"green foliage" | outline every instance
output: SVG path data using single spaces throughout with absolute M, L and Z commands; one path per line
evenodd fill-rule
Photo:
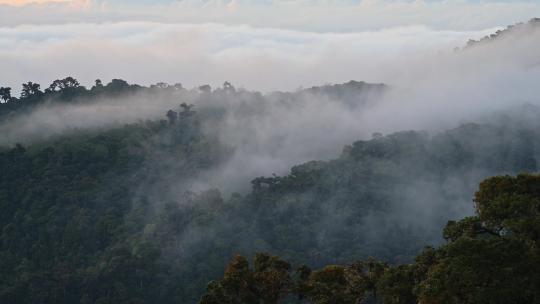
M 454 241 L 462 237 L 467 237 L 474 238 L 478 236 L 478 234 L 483 232 L 488 233 L 484 227 L 483 229 L 482 223 L 478 217 L 468 217 L 457 222 L 453 221 L 449 221 L 443 231 L 443 237 L 448 241 Z
M 74 136 L 66 136 L 27 147 L 18 146 L 0 152 L 0 207 L 3 211 L 0 215 L 0 270 L 0 303 L 147 303 L 151 302 L 172 303 L 180 301 L 186 295 L 179 285 L 179 266 L 167 262 L 160 248 L 167 240 L 164 236 L 152 235 L 157 231 L 168 234 L 179 224 L 173 213 L 164 218 L 156 207 L 149 204 L 146 195 L 137 193 L 137 189 L 155 181 L 165 173 L 163 168 L 155 164 L 156 156 L 174 158 L 181 161 L 170 168 L 178 179 L 191 175 L 210 165 L 208 159 L 215 160 L 220 158 L 209 154 L 217 149 L 207 149 L 209 137 L 204 140 L 197 125 L 186 121 L 181 128 L 163 123 L 148 121 L 108 130 L 80 131 Z M 206 201 L 219 200 L 210 192 L 203 196 Z M 192 110 L 191 121 L 196 114 Z
M 453 214 L 456 202 L 469 201 L 476 183 L 487 176 L 508 172 L 536 172 L 540 133 L 533 123 L 517 119 L 495 124 L 469 124 L 432 136 L 423 132 L 407 131 L 355 142 L 337 159 L 304 163 L 293 167 L 289 174 L 253 178 L 251 192 L 223 197 L 217 189 L 192 193 L 189 182 L 200 174 L 212 174 L 232 152 L 219 141 L 219 133 L 208 133 L 207 123 L 222 114 L 196 113 L 188 103 L 167 113 L 168 120 L 141 122 L 111 129 L 81 130 L 23 146 L 0 149 L 0 303 L 196 303 L 211 279 L 203 303 L 277 303 L 299 301 L 319 303 L 355 303 L 359 301 L 391 303 L 487 303 L 505 298 L 521 302 L 539 302 L 534 286 L 538 286 L 539 193 L 538 176 L 498 177 L 484 181 L 475 197 L 477 215 L 448 223 L 442 234 L 449 244 L 420 251 L 426 244 L 437 245 L 444 241 L 430 227 L 441 227 Z M 87 89 L 70 77 L 56 81 L 43 92 L 34 84 L 26 84 L 25 96 L 15 99 L 5 87 L 2 92 L 6 102 L 0 104 L 0 117 L 18 114 L 47 103 L 80 103 L 137 93 L 183 89 L 162 84 L 147 88 L 116 80 Z M 201 88 L 203 98 L 220 98 L 222 93 L 234 99 L 240 93 L 229 84 L 222 89 Z M 325 88 L 331 96 L 339 96 L 341 91 L 366 89 L 363 82 Z M 422 226 L 424 219 L 415 215 L 430 211 L 433 221 Z M 286 260 L 308 264 L 294 271 Z M 367 256 L 405 266 L 390 267 Z M 526 110 L 537 122 L 540 115 L 534 108 Z M 250 269 L 248 261 L 235 255 L 255 256 Z M 418 208 L 411 218 L 401 218 L 412 208 Z M 223 266 L 233 257 L 233 261 L 223 274 Z M 255 252 L 271 252 L 283 258 Z M 307 91 L 315 93 L 322 89 L 312 88 Z
M 334 265 L 329 265 L 320 270 L 311 273 L 308 282 L 308 286 L 307 299 L 312 303 L 322 304 L 339 303 L 356 303 L 363 299 L 365 291 L 364 283 L 359 272 L 355 269 Z
M 200 302 L 205 304 L 222 303 L 253 303 L 276 304 L 289 292 L 292 283 L 290 275 L 291 266 L 286 262 L 276 257 L 258 253 L 254 259 L 254 270 L 249 269 L 248 261 L 243 256 L 235 256 L 228 266 L 222 279 L 209 283 L 206 295 L 203 296 Z
M 414 266 L 410 265 L 401 265 L 387 269 L 377 282 L 377 286 L 378 296 L 381 302 L 387 304 L 413 304 L 417 303 L 417 299 L 413 291 L 415 286 L 416 277 L 415 276 Z
M 0 97 L 3 101 L 0 105 L 0 121 L 5 118 L 17 114 L 22 114 L 40 105 L 48 103 L 79 103 L 92 102 L 104 97 L 116 97 L 122 95 L 132 94 L 143 90 L 143 87 L 136 85 L 129 85 L 126 81 L 118 79 L 114 79 L 106 85 L 103 85 L 100 80 L 96 80 L 96 85 L 90 89 L 86 89 L 83 85 L 82 87 L 74 77 L 65 77 L 67 78 L 54 80 L 53 83 L 42 92 L 41 85 L 33 82 L 29 82 L 22 84 L 21 95 L 19 99 L 11 95 L 11 88 L 7 87 L 0 88 Z
M 537 243 L 540 241 L 540 177 L 533 175 L 521 174 L 516 177 L 504 176 L 495 177 L 481 182 L 479 191 L 475 193 L 475 199 L 476 207 L 480 220 L 485 223 L 487 227 L 496 231 L 500 234 L 509 234 L 521 237 L 527 240 Z
M 388 304 L 431 303 L 443 304 L 494 303 L 540 303 L 540 292 L 538 288 L 540 281 L 540 252 L 535 239 L 528 239 L 532 235 L 523 232 L 524 227 L 518 224 L 519 232 L 498 235 L 490 231 L 489 238 L 483 236 L 483 226 L 494 225 L 514 232 L 515 226 L 504 223 L 521 223 L 523 219 L 528 219 L 539 211 L 528 206 L 535 203 L 539 195 L 537 186 L 540 182 L 540 175 L 522 175 L 516 177 L 504 176 L 493 177 L 482 182 L 476 196 L 475 202 L 481 205 L 479 217 L 469 217 L 457 222 L 449 222 L 444 231 L 445 237 L 449 243 L 437 249 L 427 248 L 415 259 L 415 263 L 389 267 L 385 264 L 372 259 L 355 263 L 348 266 L 330 265 L 316 271 L 312 271 L 304 265 L 297 270 L 295 286 L 286 291 L 311 303 L 362 303 L 370 299 L 375 302 Z M 241 281 L 243 290 L 253 290 L 259 283 L 257 277 L 249 274 L 247 260 L 237 256 L 231 265 L 236 265 L 241 261 L 243 278 L 248 278 Z M 223 283 L 229 278 L 227 274 L 232 270 L 230 265 L 222 281 Z M 210 295 L 206 294 L 201 303 L 218 303 L 203 301 Z M 222 290 L 228 290 L 227 285 L 221 283 Z M 209 287 L 209 292 L 216 286 L 213 282 Z M 526 222 L 530 225 L 538 225 L 538 222 Z M 233 286 L 233 291 L 238 290 L 238 284 Z M 505 199 L 504 203 L 497 199 L 501 197 Z M 264 255 L 264 262 L 270 258 Z M 485 212 L 494 208 L 493 212 Z
M 422 281 L 418 286 L 419 298 L 422 303 L 534 303 L 539 300 L 539 295 L 535 284 L 538 283 L 538 267 L 531 258 L 529 248 L 522 242 L 512 239 L 477 240 L 464 237 L 441 248 L 437 263 L 429 269 L 426 280 Z

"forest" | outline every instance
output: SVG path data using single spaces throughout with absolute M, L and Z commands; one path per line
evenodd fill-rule
M 393 265 L 370 258 L 345 265 L 327 265 L 318 270 L 311 270 L 307 265 L 292 265 L 279 257 L 261 253 L 255 254 L 251 269 L 247 259 L 240 255 L 233 257 L 221 279 L 210 282 L 201 303 L 278 303 L 299 301 L 313 303 L 538 303 L 540 278 L 538 241 L 540 232 L 539 217 L 540 175 L 521 174 L 517 176 L 497 176 L 482 181 L 474 197 L 476 215 L 456 221 L 449 221 L 442 231 L 446 244 L 437 248 L 427 247 L 409 264 Z
M 475 303 L 538 303 L 539 263 L 540 179 L 537 175 L 507 176 L 523 172 L 536 172 L 540 137 L 540 107 L 521 105 L 503 113 L 496 113 L 478 123 L 468 123 L 434 134 L 422 131 L 404 131 L 360 140 L 344 147 L 338 157 L 322 161 L 311 161 L 291 167 L 288 174 L 252 178 L 250 191 L 226 193 L 220 189 L 190 190 L 194 180 L 229 161 L 235 149 L 221 139 L 215 128 L 206 128 L 220 118 L 214 111 L 183 103 L 171 109 L 163 109 L 161 118 L 105 127 L 73 129 L 24 144 L 5 144 L 0 151 L 1 258 L 0 303 L 227 303 Z M 18 116 L 27 115 L 39 107 L 51 107 L 57 104 L 95 104 L 104 96 L 134 95 L 139 91 L 187 91 L 179 85 L 137 86 L 118 80 L 86 89 L 71 77 L 56 81 L 42 92 L 37 84 L 25 83 L 20 98 L 11 98 L 3 87 L 5 103 L 0 104 L 3 122 L 9 124 Z M 385 86 L 354 82 L 308 89 L 336 97 L 368 91 L 382 92 Z M 223 93 L 235 99 L 246 93 L 226 83 L 222 89 L 196 88 L 206 98 L 221 98 Z M 252 269 L 244 256 L 254 256 Z M 472 215 L 459 219 L 464 212 Z
M 244 303 L 387 304 L 540 303 L 540 174 L 540 107 L 532 89 L 516 96 L 507 92 L 507 82 L 482 92 L 483 87 L 460 91 L 455 84 L 467 87 L 470 83 L 444 79 L 429 84 L 461 93 L 444 97 L 451 105 L 430 103 L 433 96 L 444 95 L 439 92 L 418 96 L 389 84 L 356 81 L 265 93 L 238 87 L 227 81 L 217 88 L 207 84 L 189 88 L 176 84 L 135 85 L 118 78 L 106 83 L 98 79 L 88 88 L 71 76 L 45 86 L 27 81 L 20 89 L 0 86 L 0 303 Z M 538 29 L 538 18 L 513 26 L 456 50 L 454 55 L 467 60 L 508 40 L 518 49 L 514 33 Z M 494 99 L 483 105 L 466 103 L 485 94 L 490 97 L 520 97 L 504 103 Z M 435 127 L 414 129 L 400 127 L 404 125 L 432 126 L 431 120 L 442 120 Z M 519 78 L 526 86 L 535 80 Z M 450 109 L 463 107 L 468 115 Z

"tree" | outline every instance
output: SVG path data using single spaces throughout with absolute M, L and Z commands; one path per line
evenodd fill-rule
M 106 88 L 107 92 L 114 93 L 120 93 L 129 90 L 131 86 L 129 84 L 127 81 L 120 79 L 112 79 L 110 83 L 107 84 L 105 88 Z
M 10 101 L 12 97 L 11 96 L 11 88 L 9 87 L 0 87 L 0 99 L 1 99 L 6 103 Z
M 389 304 L 413 304 L 417 303 L 417 299 L 413 291 L 415 286 L 415 274 L 413 265 L 399 265 L 399 266 L 386 269 L 377 282 L 377 292 L 378 298 L 382 303 Z
M 157 84 L 151 86 L 151 88 L 166 89 L 172 86 L 167 83 L 163 82 L 160 82 L 156 83 Z
M 424 303 L 456 304 L 499 303 L 535 303 L 538 299 L 538 276 L 539 267 L 530 256 L 529 250 L 524 243 L 514 239 L 507 240 L 502 238 L 487 240 L 478 240 L 465 237 L 452 242 L 438 250 L 438 261 L 428 270 L 426 279 L 421 281 L 417 287 L 419 302 Z
M 226 81 L 225 81 L 223 85 L 223 90 L 226 92 L 235 92 L 235 88 L 230 82 Z
M 94 86 L 91 89 L 92 92 L 99 92 L 103 91 L 104 87 L 103 83 L 100 79 L 96 79 L 95 82 Z
M 282 260 L 276 256 L 272 256 L 262 253 L 256 253 L 254 260 L 254 271 L 253 278 L 256 285 L 257 292 L 261 300 L 266 304 L 275 304 L 280 302 L 280 300 L 290 292 L 292 287 L 292 280 L 290 275 L 291 265 L 287 262 Z
M 207 85 L 202 85 L 198 88 L 200 92 L 205 93 L 211 93 L 212 89 L 210 85 L 206 84 Z
M 176 111 L 170 110 L 168 111 L 167 111 L 166 115 L 168 119 L 169 125 L 173 125 L 177 123 L 176 122 L 178 118 L 178 113 Z
M 360 303 L 366 296 L 367 286 L 363 276 L 355 266 L 349 267 L 334 265 L 329 265 L 320 270 L 312 272 L 309 276 L 307 287 L 306 297 L 311 303 L 318 304 L 331 304 L 336 303 L 351 304 Z
M 71 88 L 75 88 L 80 86 L 80 84 L 77 80 L 70 76 L 63 79 L 53 81 L 53 82 L 46 91 L 47 92 L 52 92 L 61 91 L 65 89 Z
M 41 94 L 42 92 L 40 89 L 40 85 L 36 83 L 30 82 L 22 84 L 21 98 L 28 98 L 28 97 Z
M 478 216 L 466 218 L 458 222 L 450 221 L 444 229 L 444 237 L 450 242 L 435 251 L 435 258 L 424 267 L 417 279 L 418 283 L 415 289 L 421 303 L 535 303 L 540 302 L 540 293 L 537 288 L 540 284 L 540 253 L 538 246 L 540 227 L 540 175 L 521 174 L 516 177 L 506 176 L 497 176 L 484 180 L 475 194 L 475 202 Z M 417 261 L 417 265 L 423 265 Z
M 305 265 L 300 265 L 296 270 L 296 278 L 295 282 L 294 291 L 300 300 L 302 300 L 306 298 L 310 290 L 309 282 L 309 278 L 312 272 L 312 271 L 309 267 Z
M 231 304 L 242 303 L 251 304 L 249 303 L 258 304 L 259 302 L 253 281 L 253 274 L 249 268 L 249 263 L 243 256 L 236 255 L 226 268 L 223 278 L 221 280 L 210 282 L 207 288 L 207 292 L 201 299 L 200 304 Z
M 500 235 L 504 235 L 512 234 L 536 243 L 540 241 L 540 175 L 521 174 L 516 177 L 506 176 L 499 176 L 488 179 L 482 182 L 479 189 L 475 194 L 474 200 L 479 218 L 486 227 Z
M 282 260 L 277 257 L 262 253 L 257 253 L 254 258 L 254 270 L 249 269 L 248 261 L 243 256 L 235 256 L 228 266 L 222 279 L 218 281 L 213 281 L 208 284 L 207 292 L 202 298 L 200 304 L 229 303 L 253 303 L 276 304 L 292 290 L 292 280 L 290 274 L 291 268 L 290 264 Z
M 195 106 L 192 104 L 181 103 L 180 106 L 181 110 L 182 108 L 182 113 L 192 113 L 191 109 Z
M 474 216 L 475 217 L 468 217 L 457 222 L 455 221 L 449 221 L 443 231 L 443 236 L 445 240 L 450 241 L 455 241 L 462 237 L 474 238 L 483 233 L 497 235 L 496 233 L 489 231 L 483 227 L 482 223 L 478 217 Z

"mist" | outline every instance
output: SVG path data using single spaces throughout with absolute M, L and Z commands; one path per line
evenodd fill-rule
M 272 28 L 260 28 L 247 25 L 228 25 L 215 23 L 195 24 L 172 24 L 156 22 L 126 21 L 110 23 L 74 23 L 58 25 L 24 25 L 0 28 L 0 44 L 3 48 L 0 57 L 5 73 L 0 74 L 0 83 L 10 86 L 17 90 L 22 82 L 32 81 L 44 84 L 54 79 L 68 75 L 75 77 L 84 85 L 91 86 L 96 78 L 106 79 L 119 78 L 142 85 L 148 85 L 159 82 L 180 83 L 189 88 L 208 83 L 215 87 L 228 80 L 238 87 L 267 92 L 278 90 L 294 90 L 330 82 L 335 83 L 345 82 L 352 79 L 370 82 L 383 82 L 391 71 L 379 68 L 393 59 L 400 60 L 412 56 L 421 58 L 426 55 L 460 46 L 469 39 L 477 39 L 495 31 L 498 27 L 466 31 L 438 30 L 422 25 L 399 26 L 380 29 L 346 32 L 319 32 Z
M 540 2 L 527 0 L 0 0 L 0 270 L 0 303 L 110 303 L 335 302 L 505 302 L 528 303 L 540 297 L 533 284 L 538 281 L 538 195 L 540 155 L 540 20 Z M 256 255 L 252 263 L 239 257 Z
M 177 86 L 165 86 L 139 89 L 116 96 L 77 99 L 67 104 L 51 100 L 27 113 L 10 115 L 0 124 L 1 144 L 11 146 L 18 142 L 28 145 L 83 131 L 99 131 L 148 120 L 164 120 L 168 109 L 179 111 L 180 103 L 193 104 L 201 123 L 201 129 L 222 154 L 217 162 L 188 176 L 183 173 L 185 162 L 156 151 L 144 170 L 159 172 L 146 181 L 130 190 L 134 204 L 147 199 L 156 207 L 172 201 L 184 212 L 224 200 L 228 209 L 209 207 L 214 217 L 202 226 L 196 222 L 189 222 L 181 232 L 166 236 L 176 245 L 162 249 L 169 261 L 195 261 L 204 246 L 234 235 L 233 251 L 249 255 L 259 251 L 279 252 L 292 259 L 309 261 L 313 265 L 350 262 L 355 258 L 373 255 L 398 263 L 406 262 L 425 245 L 436 245 L 442 242 L 440 229 L 449 220 L 474 214 L 472 196 L 480 180 L 495 174 L 512 174 L 536 167 L 538 157 L 534 142 L 524 143 L 524 135 L 538 129 L 536 106 L 540 106 L 540 89 L 536 84 L 540 71 L 540 29 L 528 25 L 513 33 L 465 47 L 466 40 L 459 44 L 462 48 L 439 51 L 403 51 L 377 63 L 377 71 L 382 83 L 351 82 L 287 91 L 260 92 L 228 84 L 215 86 L 212 90 Z M 252 200 L 257 194 L 251 181 L 258 176 L 286 176 L 302 163 L 308 173 L 321 167 L 326 177 L 321 182 L 333 185 L 323 195 L 312 189 L 283 194 L 275 203 L 275 209 L 260 211 Z M 307 228 L 289 228 L 288 235 L 299 240 L 292 251 L 281 252 L 280 245 L 267 238 L 268 231 L 282 227 L 281 221 L 262 229 L 258 225 L 270 214 L 276 219 L 294 210 L 299 216 L 312 209 L 317 209 L 315 222 Z M 376 145 L 380 142 L 415 147 L 410 154 L 390 160 L 382 159 L 350 160 L 372 150 L 350 153 L 366 145 Z M 440 165 L 438 159 L 452 158 L 452 154 L 474 155 L 464 167 Z M 347 243 L 354 241 L 347 250 L 331 256 L 320 253 L 345 239 Z M 256 221 L 239 211 L 243 208 L 265 216 Z M 452 151 L 456 140 L 466 152 Z M 486 123 L 486 130 L 472 126 L 467 123 Z M 524 159 L 524 165 L 512 159 Z M 501 155 L 504 160 L 490 160 Z M 306 163 L 314 159 L 322 163 Z M 418 130 L 418 134 L 403 131 Z M 348 167 L 340 168 L 342 161 Z
M 177 108 L 181 102 L 193 104 L 203 119 L 206 132 L 219 135 L 220 140 L 235 151 L 228 162 L 206 176 L 197 188 L 217 187 L 228 193 L 248 189 L 250 180 L 256 176 L 287 173 L 290 166 L 311 160 L 325 160 L 337 157 L 344 146 L 360 139 L 368 139 L 376 132 L 386 134 L 402 130 L 425 130 L 434 133 L 477 119 L 489 112 L 496 112 L 521 104 L 539 104 L 540 88 L 536 84 L 540 71 L 540 32 L 537 27 L 527 26 L 519 31 L 496 40 L 457 50 L 453 48 L 437 51 L 402 45 L 400 51 L 372 52 L 365 51 L 355 55 L 359 62 L 372 62 L 363 68 L 348 67 L 350 79 L 365 80 L 352 76 L 368 74 L 387 86 L 343 87 L 345 95 L 329 94 L 331 86 L 323 86 L 321 90 L 298 89 L 289 93 L 274 92 L 260 93 L 239 87 L 230 91 L 219 88 L 212 93 L 202 92 L 198 89 L 147 90 L 125 96 L 65 104 L 47 104 L 27 114 L 11 117 L 0 126 L 2 134 L 0 144 L 11 145 L 17 142 L 25 143 L 79 129 L 94 128 L 105 128 L 148 119 L 164 119 L 165 110 Z M 363 45 L 362 40 L 392 39 L 414 33 L 406 30 L 391 30 L 382 32 L 340 36 L 329 40 Z M 350 58 L 335 54 L 340 61 L 313 67 L 310 72 L 318 78 L 332 78 L 332 70 L 340 70 Z M 256 73 L 272 74 L 273 64 L 266 66 L 250 66 L 249 54 L 242 51 L 247 65 L 244 70 Z M 305 71 L 297 65 L 291 65 L 281 62 L 278 66 Z M 286 33 L 284 37 L 294 37 L 293 33 Z M 465 46 L 465 39 L 457 45 Z

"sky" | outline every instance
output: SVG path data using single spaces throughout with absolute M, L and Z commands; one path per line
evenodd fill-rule
M 347 81 L 351 79 L 375 82 L 391 82 L 391 65 L 406 57 L 450 51 L 465 44 L 468 39 L 477 39 L 508 25 L 529 20 L 540 15 L 540 1 L 458 1 L 308 0 L 185 0 L 181 1 L 163 0 L 154 1 L 142 0 L 0 0 L 0 63 L 3 68 L 0 77 L 0 86 L 20 87 L 21 82 L 32 81 L 47 85 L 55 79 L 70 75 L 89 86 L 97 78 L 107 81 L 113 78 L 120 78 L 145 85 L 158 82 L 181 83 L 188 87 L 208 83 L 216 86 L 227 80 L 239 87 L 266 91 L 279 90 L 293 90 L 300 87 Z

